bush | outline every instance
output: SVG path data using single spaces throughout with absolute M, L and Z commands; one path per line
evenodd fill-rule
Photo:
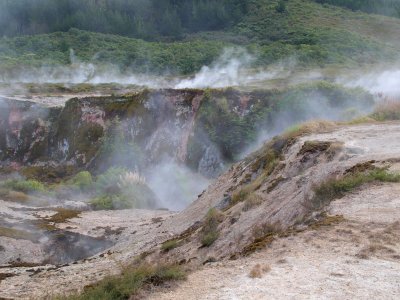
M 127 199 L 121 197 L 117 195 L 102 195 L 92 199 L 90 202 L 94 210 L 106 210 L 125 209 L 132 208 L 132 207 L 127 200 Z
M 93 181 L 91 173 L 87 171 L 82 171 L 75 175 L 70 181 L 71 184 L 76 186 L 80 188 L 82 191 L 87 190 L 91 188 L 93 184 Z
M 4 187 L 8 188 L 15 191 L 26 193 L 41 192 L 45 192 L 46 190 L 45 186 L 41 183 L 35 180 L 10 180 L 5 182 Z
M 75 295 L 65 298 L 69 300 L 95 300 L 116 300 L 129 299 L 136 294 L 145 284 L 149 284 L 157 286 L 167 281 L 185 280 L 186 275 L 184 271 L 180 266 L 174 265 L 159 265 L 155 266 L 147 264 L 143 264 L 138 266 L 129 267 L 124 270 L 120 276 L 112 276 L 105 278 L 90 288 L 86 289 L 81 295 Z
M 212 245 L 218 238 L 219 236 L 218 227 L 219 223 L 223 221 L 223 214 L 216 209 L 212 207 L 208 212 L 205 218 L 202 231 L 201 234 L 201 243 L 203 247 L 208 247 Z
M 100 194 L 106 192 L 106 191 L 119 190 L 119 189 L 118 185 L 122 176 L 128 172 L 125 168 L 113 167 L 111 167 L 105 172 L 97 177 L 95 184 L 96 192 Z
M 155 208 L 157 201 L 156 195 L 154 193 L 146 184 L 144 179 L 137 173 L 128 172 L 126 169 L 112 167 L 102 174 L 98 176 L 96 182 L 94 183 L 95 191 L 97 196 L 91 200 L 92 207 L 97 210 L 122 209 L 136 208 L 149 209 Z
M 163 243 L 161 247 L 161 250 L 165 252 L 167 252 L 173 249 L 178 247 L 179 245 L 179 241 L 174 239 L 175 240 L 170 240 Z

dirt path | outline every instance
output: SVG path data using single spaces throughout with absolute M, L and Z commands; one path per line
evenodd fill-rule
M 343 215 L 346 220 L 337 225 L 304 232 L 293 237 L 284 238 L 276 241 L 268 248 L 250 257 L 234 261 L 222 262 L 209 265 L 189 276 L 188 280 L 172 291 L 153 294 L 148 298 L 153 300 L 170 299 L 317 299 L 398 299 L 400 291 L 400 184 L 386 184 L 377 186 L 370 186 L 333 203 L 329 210 L 331 214 Z M 267 272 L 261 271 L 261 278 L 250 278 L 250 273 L 258 263 L 262 268 L 271 269 Z

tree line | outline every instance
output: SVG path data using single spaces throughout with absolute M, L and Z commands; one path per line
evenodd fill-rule
M 334 5 L 348 8 L 355 11 L 358 10 L 363 11 L 368 13 L 372 13 L 381 14 L 394 17 L 400 17 L 400 0 L 314 0 L 319 3 L 324 4 L 324 3 Z
M 0 36 L 14 36 L 47 33 L 59 31 L 67 31 L 72 28 L 97 32 L 114 34 L 151 40 L 166 37 L 179 37 L 186 33 L 191 33 L 202 31 L 222 30 L 238 22 L 247 12 L 249 0 L 56 0 L 0 0 Z

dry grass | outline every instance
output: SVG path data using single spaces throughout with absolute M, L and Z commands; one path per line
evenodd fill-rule
M 11 191 L 7 194 L 9 195 L 5 198 L 9 201 L 17 202 L 21 203 L 25 203 L 29 200 L 29 196 L 26 194 L 22 192 L 15 191 Z
M 255 252 L 264 248 L 268 245 L 273 242 L 276 237 L 282 232 L 282 227 L 280 223 L 266 223 L 259 226 L 255 226 L 252 231 L 253 241 L 248 245 L 243 248 L 240 255 L 247 256 Z
M 376 255 L 382 254 L 382 255 L 386 254 L 391 255 L 396 253 L 394 250 L 386 246 L 379 244 L 371 244 L 367 246 L 362 248 L 355 256 L 361 259 L 369 259 L 371 256 Z
M 255 193 L 251 193 L 246 199 L 243 206 L 242 210 L 244 211 L 248 211 L 262 204 L 263 202 L 263 200 L 261 196 Z
M 212 245 L 218 238 L 219 237 L 218 226 L 224 219 L 224 215 L 219 211 L 214 208 L 209 210 L 206 216 L 203 224 L 203 228 L 201 232 L 200 239 L 201 237 L 201 243 L 203 247 L 208 247 Z
M 364 184 L 376 181 L 383 182 L 400 182 L 400 174 L 393 174 L 384 169 L 380 169 L 376 168 L 365 172 L 356 169 L 340 178 L 333 177 L 326 180 L 319 185 L 314 187 L 314 195 L 306 205 L 310 205 L 309 210 L 317 210 L 323 208 L 335 199 L 343 197 L 347 193 Z
M 262 278 L 263 274 L 268 273 L 271 269 L 272 268 L 268 265 L 261 266 L 260 264 L 256 264 L 251 270 L 249 274 L 249 277 L 252 278 Z
M 164 242 L 161 246 L 161 250 L 164 252 L 168 252 L 173 249 L 178 247 L 180 245 L 179 240 L 175 239 Z
M 67 220 L 75 218 L 79 216 L 81 212 L 81 211 L 67 209 L 61 208 L 56 209 L 56 211 L 57 213 L 50 217 L 45 219 L 46 221 L 54 223 L 65 223 Z
M 29 232 L 11 228 L 4 227 L 0 227 L 0 236 L 14 239 L 29 240 L 33 242 L 36 242 L 37 240 L 37 236 L 36 238 L 35 234 Z
M 377 104 L 377 105 L 374 111 L 371 116 L 374 119 L 378 121 L 400 120 L 400 101 L 396 101 L 395 99 L 386 99 Z
M 337 127 L 336 123 L 328 121 L 322 120 L 312 120 L 314 121 L 310 121 L 303 123 L 303 124 L 290 127 L 283 135 L 283 137 L 289 140 L 292 140 L 304 135 L 315 133 L 321 133 L 330 131 L 336 128 Z

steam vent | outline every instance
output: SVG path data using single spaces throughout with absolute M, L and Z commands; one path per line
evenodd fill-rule
M 328 0 L 163 0 L 61 0 L 0 0 L 0 299 L 91 300 L 348 299 L 400 299 L 400 42 L 400 4 L 395 0 L 358 1 Z

